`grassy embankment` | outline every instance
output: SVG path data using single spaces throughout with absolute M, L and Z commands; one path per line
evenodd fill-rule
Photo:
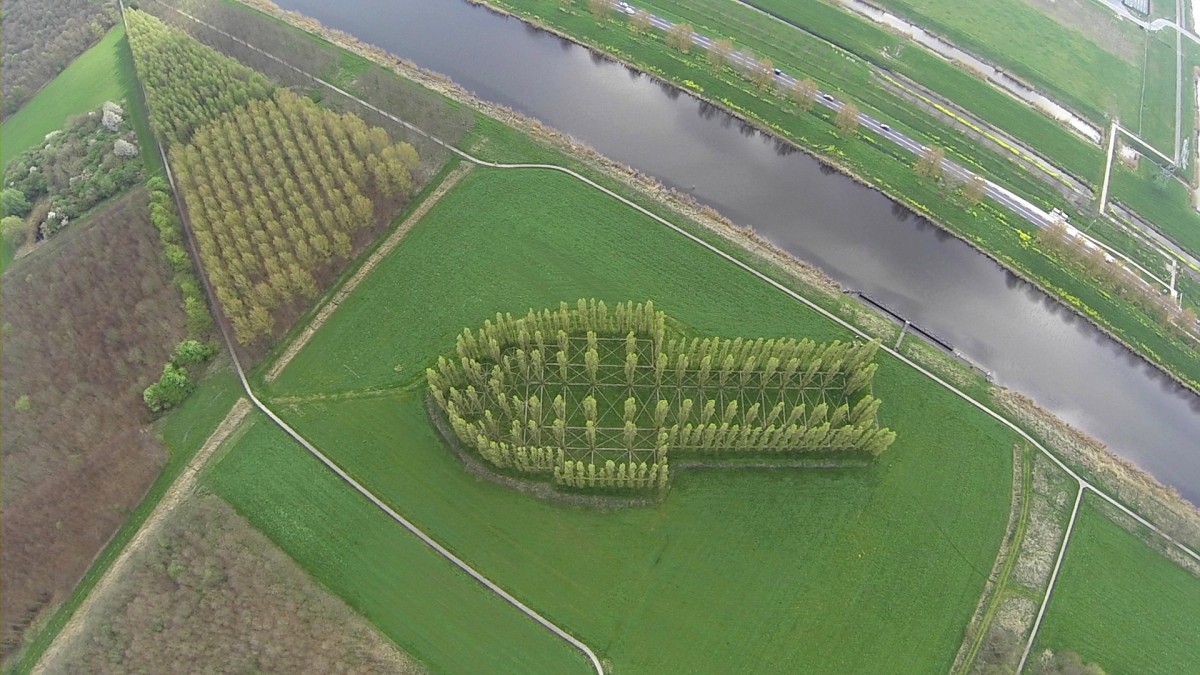
M 877 466 L 850 470 L 700 471 L 679 474 L 662 506 L 607 512 L 551 505 L 470 476 L 431 430 L 423 405 L 422 368 L 452 344 L 454 333 L 496 311 L 555 305 L 562 297 L 652 298 L 690 331 L 716 335 L 793 335 L 824 339 L 848 337 L 841 329 L 751 276 L 599 193 L 559 174 L 476 170 L 444 198 L 336 312 L 272 387 L 279 411 L 358 479 L 457 553 L 629 672 L 753 669 L 793 671 L 803 663 L 824 670 L 948 668 L 989 570 L 1008 515 L 1013 435 L 905 366 L 885 357 L 874 391 L 885 401 L 882 421 L 901 435 Z M 254 430 L 212 470 L 209 481 L 218 493 L 416 657 L 438 670 L 493 657 L 473 626 L 439 616 L 441 631 L 404 618 L 444 612 L 443 605 L 480 602 L 476 586 L 440 588 L 419 576 L 396 582 L 396 572 L 430 554 L 416 547 L 409 552 L 344 520 L 366 504 L 343 487 L 327 490 L 319 485 L 335 481 L 275 432 Z M 537 643 L 526 643 L 524 659 L 544 658 Z
M 8 161 L 41 142 L 46 134 L 63 127 L 68 117 L 99 108 L 106 100 L 124 101 L 127 114 L 132 115 L 140 146 L 144 149 L 143 160 L 147 177 L 160 174 L 163 165 L 154 146 L 144 107 L 139 96 L 133 71 L 132 58 L 122 25 L 116 25 L 96 44 L 65 69 L 17 112 L 7 119 L 0 128 L 0 173 Z M 7 270 L 15 253 L 6 242 L 0 242 L 0 270 Z
M 879 117 L 927 143 L 944 147 L 952 158 L 1049 208 L 1062 205 L 1062 197 L 1024 168 L 1007 160 L 1015 149 L 1002 138 L 991 139 L 1006 151 L 987 150 L 958 130 L 951 130 L 895 93 L 873 74 L 867 63 L 913 79 L 1029 145 L 1086 184 L 1096 187 L 1101 179 L 1104 155 L 1100 148 L 1084 142 L 1048 118 L 970 74 L 852 14 L 818 3 L 780 5 L 756 3 L 792 25 L 724 0 L 704 0 L 686 3 L 675 0 L 647 0 L 647 6 L 676 22 L 688 22 L 707 35 L 728 35 L 760 57 L 767 57 L 789 73 L 804 73 L 820 83 L 823 89 L 842 92 Z M 1073 212 L 1074 222 L 1087 224 L 1090 235 L 1126 253 L 1147 268 L 1165 273 L 1163 257 L 1104 220 Z M 844 53 L 829 48 L 828 42 L 858 57 L 862 61 L 845 59 Z M 904 153 L 893 153 L 898 157 L 911 157 Z M 745 86 L 735 78 L 734 86 Z
M 995 126 L 1021 139 L 1076 177 L 1094 186 L 1102 179 L 1103 157 L 1101 149 L 1077 137 L 1044 115 L 1001 92 L 983 80 L 873 23 L 837 7 L 820 2 L 798 3 L 773 0 L 750 0 L 747 4 L 760 8 L 801 29 L 816 34 L 873 65 L 903 75 L 936 92 Z M 676 0 L 652 0 L 652 4 L 678 12 L 693 11 L 695 17 L 724 34 L 787 37 L 782 43 L 789 46 L 797 40 L 796 31 L 789 32 L 775 20 L 745 12 L 726 0 L 702 0 L 697 3 L 681 3 Z M 814 76 L 828 72 L 829 64 L 825 64 Z M 859 96 L 863 91 L 849 89 Z
M 1200 361 L 1196 349 L 1166 331 L 1142 310 L 1098 287 L 1079 266 L 1069 265 L 1049 256 L 1035 241 L 1037 227 L 987 201 L 969 208 L 943 185 L 915 175 L 912 155 L 863 132 L 848 138 L 837 133 L 828 111 L 819 105 L 811 114 L 774 95 L 757 92 L 748 81 L 727 69 L 718 71 L 706 63 L 704 54 L 694 50 L 688 55 L 665 46 L 661 33 L 638 35 L 627 29 L 623 18 L 599 23 L 581 9 L 565 10 L 533 0 L 510 0 L 509 5 L 527 9 L 526 17 L 551 26 L 628 61 L 752 119 L 767 128 L 839 164 L 890 195 L 931 218 L 1054 294 L 1063 301 L 1193 387 L 1200 387 Z M 805 75 L 805 68 L 790 71 Z M 546 11 L 545 18 L 533 13 Z
M 211 373 L 182 406 L 161 421 L 159 431 L 169 453 L 166 464 L 146 495 L 99 554 L 68 599 L 56 609 L 45 624 L 31 629 L 37 633 L 12 664 L 12 673 L 28 673 L 92 589 L 136 533 L 172 484 L 227 413 L 242 391 L 231 368 L 225 367 Z
M 1147 140 L 1159 147 L 1173 148 L 1174 128 L 1174 55 L 1154 50 L 1145 58 L 1146 33 L 1131 24 L 1116 22 L 1116 30 L 1103 37 L 1064 24 L 1023 0 L 993 0 L 973 4 L 968 13 L 955 0 L 883 0 L 882 4 L 922 26 L 944 36 L 963 49 L 1016 74 L 1089 119 L 1098 126 L 1104 126 L 1106 118 L 1117 117 L 1128 125 L 1141 119 L 1143 110 L 1165 110 L 1172 114 L 1165 126 L 1156 121 L 1141 128 Z M 1154 100 L 1151 96 L 1165 91 L 1158 81 L 1164 78 L 1171 94 Z M 1146 103 L 1142 98 L 1143 77 L 1146 81 Z
M 1063 563 L 1063 567 L 1037 640 L 1035 655 L 1044 649 L 1077 651 L 1087 661 L 1101 665 L 1107 672 L 1168 673 L 1194 672 L 1200 661 L 1200 640 L 1196 640 L 1196 617 L 1200 615 L 1200 579 L 1158 553 L 1106 517 L 1094 496 L 1086 497 Z

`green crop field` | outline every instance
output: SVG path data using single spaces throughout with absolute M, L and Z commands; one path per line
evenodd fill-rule
M 1155 223 L 1159 229 L 1182 247 L 1196 254 L 1200 254 L 1200 215 L 1191 206 L 1191 193 L 1185 186 L 1172 178 L 1156 185 L 1155 179 L 1159 171 L 1158 165 L 1143 158 L 1136 173 L 1116 163 L 1112 174 L 1110 192 L 1113 199 L 1124 204 Z
M 561 174 L 474 169 L 340 307 L 272 387 L 277 410 L 367 487 L 517 596 L 594 647 L 621 672 L 766 671 L 948 669 L 993 561 L 1009 513 L 1012 434 L 901 364 L 883 356 L 874 391 L 884 402 L 879 421 L 899 434 L 896 442 L 873 466 L 835 470 L 682 470 L 662 505 L 605 512 L 547 503 L 471 476 L 441 441 L 426 418 L 423 369 L 452 344 L 456 332 L 495 313 L 553 306 L 564 297 L 651 298 L 685 329 L 699 334 L 847 339 L 848 334 L 775 289 L 607 197 Z M 363 602 L 386 593 L 438 602 L 423 583 L 391 573 L 391 586 L 361 578 L 395 546 L 372 534 L 355 535 L 342 559 L 325 552 L 322 532 L 346 540 L 334 494 L 316 497 L 299 447 L 277 456 L 251 433 L 221 463 L 212 480 L 215 489 L 330 586 L 361 608 L 404 648 L 439 670 L 440 648 L 426 647 L 430 629 L 398 617 L 407 610 Z M 460 648 L 476 639 L 476 631 L 452 624 Z
M 884 0 L 880 4 L 890 8 L 920 25 L 943 35 L 962 48 L 1015 73 L 1035 85 L 1049 89 L 1047 93 L 1100 124 L 1108 115 L 1131 121 L 1138 118 L 1143 74 L 1141 51 L 1144 35 L 1131 24 L 1120 24 L 1120 34 L 1111 38 L 1108 45 L 1100 45 L 1097 38 L 1065 25 L 1020 0 L 990 0 L 972 3 L 971 11 L 962 11 L 962 4 L 953 0 Z
M 584 672 L 586 665 L 582 655 L 452 566 L 340 480 L 257 412 L 252 426 L 208 474 L 205 480 L 247 519 L 274 540 L 316 578 L 412 655 L 439 672 L 492 672 L 555 673 Z
M 1089 495 L 1082 507 L 1035 649 L 1071 650 L 1080 654 L 1086 661 L 1096 663 L 1110 673 L 1193 673 L 1200 664 L 1200 642 L 1197 638 L 1196 621 L 1200 614 L 1200 579 L 1152 549 L 1108 519 L 1098 507 L 1096 498 Z

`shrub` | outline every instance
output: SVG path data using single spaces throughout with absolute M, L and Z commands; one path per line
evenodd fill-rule
M 216 350 L 214 345 L 193 339 L 185 339 L 178 344 L 172 358 L 172 363 L 179 367 L 205 362 L 215 354 Z
M 178 367 L 169 362 L 164 367 L 163 372 L 159 380 L 145 389 L 143 393 L 143 400 L 151 411 L 157 412 L 170 409 L 180 404 L 191 392 L 195 386 L 185 368 Z

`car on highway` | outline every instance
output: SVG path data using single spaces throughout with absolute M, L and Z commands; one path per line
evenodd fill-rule
M 884 131 L 891 131 L 891 127 L 888 124 L 884 123 L 880 123 L 880 129 Z
M 828 101 L 834 101 L 834 98 L 829 94 L 822 94 L 822 98 L 823 98 Z

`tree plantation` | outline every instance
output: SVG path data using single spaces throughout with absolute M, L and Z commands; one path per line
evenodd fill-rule
M 198 129 L 191 144 L 173 149 L 170 155 L 191 215 L 202 258 L 222 306 L 243 343 L 271 334 L 276 324 L 273 312 L 299 299 L 312 300 L 354 252 L 354 234 L 385 221 L 413 189 L 412 171 L 420 164 L 416 151 L 408 144 L 393 144 L 384 129 L 370 128 L 355 115 L 337 115 L 282 89 L 268 101 L 255 101 Z
M 152 125 L 157 136 L 169 145 L 188 141 L 199 126 L 223 113 L 229 112 L 253 99 L 268 98 L 273 88 L 265 77 L 202 45 L 180 30 L 167 26 L 154 16 L 135 10 L 125 12 L 129 39 L 137 69 L 152 115 Z
M 411 145 L 393 143 L 387 132 L 349 114 L 338 115 L 283 88 L 274 89 L 265 78 L 144 12 L 128 12 L 131 41 L 158 132 L 171 141 L 170 158 L 192 221 L 202 262 L 239 340 L 245 344 L 268 337 L 280 326 L 285 326 L 323 289 L 411 194 L 419 158 Z
M 646 489 L 665 487 L 669 479 L 668 455 L 762 460 L 805 453 L 878 455 L 894 441 L 896 434 L 875 424 L 879 401 L 869 393 L 877 366 L 872 361 L 879 343 L 815 343 L 809 340 L 688 339 L 667 333 L 665 314 L 646 304 L 620 303 L 611 312 L 604 302 L 580 300 L 574 310 L 563 302 L 557 311 L 530 312 L 524 319 L 499 314 L 476 331 L 467 329 L 458 337 L 455 358 L 442 357 L 426 373 L 433 398 L 458 440 L 498 468 L 551 476 L 560 487 Z

